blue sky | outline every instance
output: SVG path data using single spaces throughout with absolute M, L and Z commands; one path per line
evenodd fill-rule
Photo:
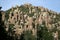
M 50 10 L 57 11 L 55 12 L 60 12 L 60 0 L 0 0 L 0 6 L 2 6 L 2 10 L 5 10 L 3 11 L 7 10 L 13 6 L 20 5 L 27 3 L 29 3 L 35 6 L 42 6 L 49 9 Z

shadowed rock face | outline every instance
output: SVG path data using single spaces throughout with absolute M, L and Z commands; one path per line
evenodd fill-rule
M 20 6 L 12 7 L 12 8 L 6 11 L 4 13 L 2 13 L 2 15 L 1 15 L 1 19 L 3 18 L 4 20 L 3 20 L 3 23 L 2 20 L 1 20 L 1 26 L 4 27 L 4 30 L 6 30 L 7 33 L 10 36 L 16 37 L 15 39 L 20 37 L 21 38 L 20 36 L 25 32 L 28 30 L 28 31 L 31 31 L 31 34 L 36 37 L 36 36 L 39 36 L 40 34 L 44 34 L 44 30 L 47 30 L 47 32 L 53 32 L 56 31 L 56 30 L 52 30 L 56 28 L 57 30 L 60 30 L 60 29 L 57 29 L 58 28 L 60 27 L 60 14 L 58 14 L 57 12 L 54 12 L 55 11 L 49 10 L 46 8 L 41 7 L 40 6 L 38 7 L 38 6 L 33 6 L 31 4 L 25 4 Z M 39 32 L 41 31 L 42 33 Z M 46 29 L 44 29 L 46 27 Z M 43 38 L 41 38 L 43 40 Z M 44 35 L 43 36 L 41 35 L 43 37 Z M 43 30 L 43 31 L 42 31 Z M 26 36 L 26 35 L 25 35 Z M 23 37 L 23 36 L 22 36 Z M 40 39 L 40 38 L 39 38 Z
M 5 40 L 7 35 L 5 30 L 4 27 L 4 22 L 2 20 L 2 15 L 0 10 L 0 39 L 4 40 L 2 39 L 4 38 Z
M 5 27 L 4 22 L 3 20 L 2 22 L 2 12 L 4 12 L 0 10 L 0 40 L 13 40 L 11 38 L 13 37 L 8 36 L 6 31 L 4 27 Z M 1 6 L 0 8 L 1 10 Z

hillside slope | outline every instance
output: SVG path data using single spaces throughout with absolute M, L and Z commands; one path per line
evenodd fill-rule
M 54 36 L 52 37 L 52 35 L 53 33 L 55 33 L 54 35 L 59 32 L 58 31 L 60 31 L 60 14 L 57 13 L 58 13 L 51 10 L 48 10 L 47 8 L 44 8 L 40 6 L 33 6 L 31 4 L 25 4 L 20 6 L 13 7 L 5 12 L 5 14 L 3 14 L 3 20 L 6 26 L 6 28 L 5 28 L 8 33 L 8 35 L 10 35 L 10 36 L 14 36 L 14 35 L 18 36 L 18 39 L 19 39 L 19 36 L 21 36 L 23 33 L 26 34 L 25 36 L 29 36 L 26 33 L 27 33 L 31 35 L 32 34 L 32 36 L 34 36 L 35 38 L 39 39 L 39 40 L 42 39 L 42 40 L 45 39 L 46 40 L 47 39 L 48 40 L 48 38 L 50 38 L 51 37 L 53 38 Z M 48 38 L 45 38 L 47 35 L 45 35 L 47 32 L 48 34 L 52 34 Z M 43 37 L 41 39 L 39 35 L 41 35 L 40 33 L 41 33 L 40 31 L 42 31 L 43 35 L 42 35 Z M 56 39 L 58 39 L 58 34 L 57 36 Z M 29 32 L 31 32 L 31 34 Z M 51 40 L 53 40 L 52 38 Z M 36 38 L 39 37 L 39 38 Z M 36 37 L 36 36 L 38 36 Z M 45 30 L 45 31 L 44 30 Z M 46 33 L 45 32 L 46 32 Z M 45 35 L 45 36 L 44 35 Z M 28 39 L 27 39 L 28 40 Z M 31 40 L 32 40 L 32 39 Z M 34 39 L 35 40 L 35 39 Z

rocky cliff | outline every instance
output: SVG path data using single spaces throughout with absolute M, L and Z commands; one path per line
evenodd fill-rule
M 60 14 L 51 10 L 49 10 L 46 8 L 39 6 L 33 6 L 30 4 L 24 4 L 24 5 L 13 7 L 6 11 L 4 11 L 6 12 L 2 14 L 2 20 L 5 22 L 3 23 L 7 26 L 5 28 L 8 33 L 8 35 L 13 36 L 19 36 L 27 31 L 31 31 L 31 34 L 36 37 L 37 37 L 38 31 L 42 29 L 42 26 L 44 29 L 44 26 L 47 30 L 47 32 L 52 32 L 53 35 L 53 33 L 58 34 L 57 31 L 58 30 L 59 32 L 60 28 Z M 57 35 L 56 39 L 59 39 L 57 37 L 59 36 Z M 18 38 L 19 40 L 19 37 Z

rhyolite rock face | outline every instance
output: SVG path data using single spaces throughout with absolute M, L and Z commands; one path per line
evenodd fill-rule
M 28 30 L 31 31 L 33 36 L 37 36 L 37 31 L 39 26 L 40 28 L 40 24 L 43 28 L 44 26 L 45 25 L 48 30 L 48 32 L 51 31 L 56 27 L 56 29 L 60 30 L 59 27 L 60 29 L 60 14 L 59 14 L 56 12 L 49 10 L 46 8 L 45 8 L 38 6 L 33 6 L 30 4 L 24 4 L 24 5 L 13 7 L 10 9 L 4 12 L 6 13 L 2 14 L 3 15 L 2 18 L 4 19 L 1 19 L 5 22 L 3 23 L 7 26 L 5 28 L 8 33 L 8 35 L 12 36 L 17 35 L 15 36 L 19 36 L 23 33 Z

